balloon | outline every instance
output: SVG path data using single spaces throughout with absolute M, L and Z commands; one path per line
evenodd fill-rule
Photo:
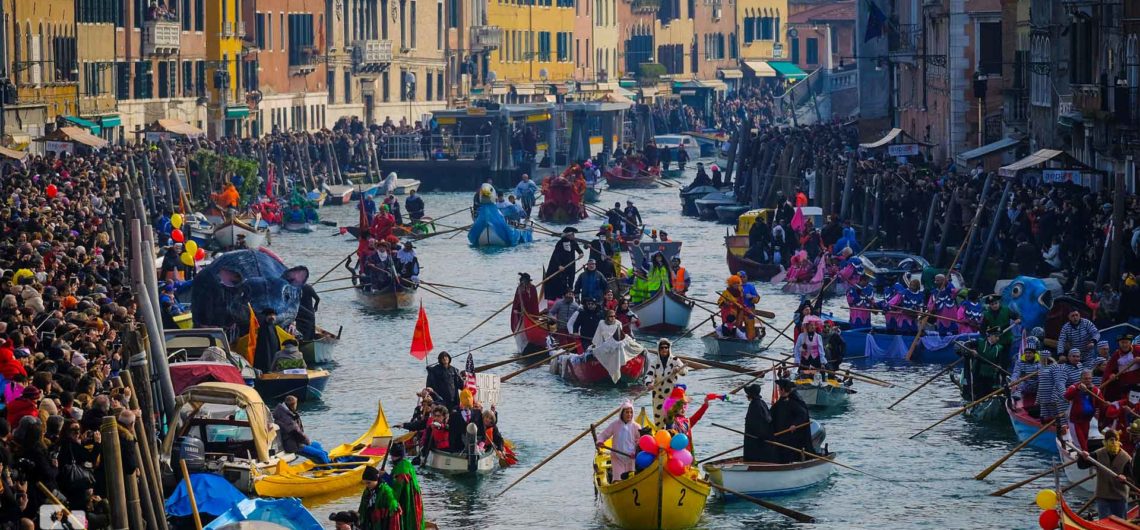
M 1035 501 L 1037 506 L 1044 510 L 1052 510 L 1056 508 L 1057 502 L 1057 495 L 1055 491 L 1051 489 L 1043 489 L 1036 494 Z
M 180 255 L 180 259 L 183 264 L 187 266 L 194 266 L 194 256 L 185 252 Z
M 185 243 L 185 251 L 190 254 L 194 255 L 199 248 L 197 242 L 191 239 Z
M 185 237 L 183 233 L 180 229 L 174 229 L 171 233 L 171 238 L 176 242 L 180 243 L 185 241 Z
M 693 455 L 686 449 L 684 449 L 675 451 L 672 455 L 672 459 L 677 461 L 681 463 L 685 467 L 689 466 L 693 461 Z
M 685 473 L 685 466 L 681 464 L 681 462 L 676 459 L 672 459 L 667 462 L 665 466 L 667 472 L 674 476 L 679 476 Z
M 170 219 L 171 225 L 176 229 L 180 229 L 184 221 L 182 215 L 178 213 L 174 213 Z
M 58 187 L 54 184 L 49 184 L 46 188 L 46 193 L 49 198 L 55 198 L 58 194 Z
M 195 261 L 199 261 L 205 258 L 206 256 L 206 252 L 203 248 L 198 248 L 196 252 L 194 257 Z
M 635 470 L 640 471 L 650 466 L 654 461 L 656 457 L 655 453 L 642 451 L 637 454 L 635 461 Z
M 666 430 L 659 430 L 654 434 L 654 438 L 656 442 L 657 447 L 664 449 L 669 446 L 671 438 L 670 433 Z
M 1039 524 L 1043 530 L 1055 530 L 1058 526 L 1060 522 L 1060 517 L 1056 510 L 1049 510 L 1043 511 L 1039 517 Z
M 682 450 L 688 448 L 689 441 L 688 436 L 682 433 L 678 433 L 671 438 L 670 447 L 675 450 Z
M 656 442 L 653 436 L 647 434 L 642 436 L 641 436 L 638 443 L 638 447 L 645 452 L 656 454 L 658 447 Z

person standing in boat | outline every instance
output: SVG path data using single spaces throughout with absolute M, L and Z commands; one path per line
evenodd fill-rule
M 628 297 L 622 297 L 618 302 L 616 309 L 616 318 L 622 325 L 623 334 L 627 336 L 632 336 L 632 326 L 640 326 L 640 321 L 636 314 L 631 309 Z
M 547 266 L 546 273 L 548 277 L 544 286 L 544 295 L 549 305 L 562 298 L 565 293 L 572 291 L 576 272 L 575 265 L 577 260 L 585 254 L 576 240 L 577 229 L 573 227 L 565 227 L 562 236 L 556 244 Z
M 682 360 L 671 354 L 671 343 L 668 339 L 662 338 L 658 342 L 657 355 L 647 354 L 647 367 L 644 379 L 645 384 L 652 392 L 654 407 L 654 422 L 657 429 L 666 429 L 664 402 L 676 386 L 678 378 L 687 373 L 688 369 Z
M 634 421 L 634 408 L 632 402 L 627 399 L 622 403 L 619 418 L 610 423 L 598 436 L 596 446 L 602 451 L 606 441 L 611 441 L 611 447 L 615 450 L 610 453 L 611 461 L 611 483 L 626 479 L 635 469 L 634 459 L 626 455 L 635 455 L 638 450 L 637 444 L 642 431 L 642 427 Z
M 918 279 L 911 279 L 907 289 L 898 292 L 890 299 L 889 304 L 892 308 L 897 308 L 902 310 L 896 317 L 896 326 L 898 331 L 904 334 L 914 334 L 919 332 L 916 316 L 924 308 L 925 296 Z
M 677 433 L 686 435 L 689 440 L 688 449 L 691 453 L 694 447 L 692 429 L 700 420 L 707 411 L 710 403 L 714 399 L 721 397 L 716 394 L 706 394 L 702 405 L 691 416 L 687 414 L 687 407 L 690 399 L 687 395 L 685 385 L 677 385 L 664 403 L 664 407 L 667 412 L 665 421 L 667 429 Z
M 849 309 L 849 320 L 852 328 L 871 327 L 871 309 L 875 308 L 877 304 L 875 300 L 875 291 L 873 287 L 869 285 L 869 277 L 864 274 L 859 274 L 856 285 L 849 287 L 846 296 Z
M 535 203 L 538 190 L 538 186 L 532 181 L 529 174 L 522 174 L 520 182 L 515 187 L 514 193 L 522 203 L 522 208 L 528 218 L 531 216 L 532 209 Z
M 392 489 L 387 483 L 381 480 L 381 472 L 372 466 L 368 466 L 363 470 L 362 481 L 365 485 L 357 511 L 358 516 L 356 525 L 359 530 L 400 530 L 401 509 Z
M 560 344 L 567 344 L 573 342 L 569 329 L 569 321 L 571 317 L 577 313 L 581 306 L 575 300 L 575 296 L 573 291 L 567 291 L 564 296 L 548 308 L 540 312 L 546 314 L 549 318 L 553 320 L 556 326 L 556 334 L 559 335 L 557 342 Z
M 1099 518 L 1103 519 L 1113 516 L 1127 520 L 1129 486 L 1126 484 L 1132 475 L 1132 459 L 1122 445 L 1118 432 L 1112 429 L 1104 431 L 1104 447 L 1092 453 L 1084 450 L 1079 452 L 1083 459 L 1092 459 L 1113 471 L 1116 475 L 1110 475 L 1098 469 L 1096 473 L 1096 487 L 1094 493 L 1094 498 Z M 1078 463 L 1078 467 L 1089 467 L 1088 463 Z
M 425 216 L 425 204 L 422 198 L 418 194 L 416 189 L 411 189 L 405 201 L 404 206 L 412 223 L 417 222 Z
M 822 334 L 818 332 L 817 327 L 821 322 L 819 317 L 811 316 L 804 322 L 804 331 L 796 339 L 793 351 L 795 363 L 799 366 L 801 371 L 813 369 L 822 369 L 828 362 L 825 351 Z
M 476 437 L 472 445 L 482 442 L 485 435 L 485 428 L 483 424 L 481 408 L 477 406 L 472 391 L 465 388 L 459 391 L 458 398 L 459 403 L 457 408 L 450 413 L 448 427 L 450 452 L 463 454 L 467 452 L 467 426 L 471 424 L 476 426 Z
M 600 300 L 608 288 L 608 283 L 605 276 L 598 269 L 596 260 L 591 258 L 587 261 L 585 269 L 579 274 L 577 280 L 575 281 L 573 291 L 580 299 L 585 300 L 589 299 Z
M 416 255 L 412 241 L 408 240 L 403 243 L 403 248 L 396 252 L 396 257 L 395 264 L 400 277 L 409 280 L 413 283 L 418 283 L 419 279 L 420 266 L 418 260 L 418 256 Z
M 1091 369 L 1094 363 L 1096 342 L 1100 339 L 1099 331 L 1091 320 L 1083 318 L 1078 310 L 1072 310 L 1068 316 L 1068 320 L 1062 328 L 1057 340 L 1057 354 L 1061 355 L 1074 348 L 1079 350 L 1081 355 L 1080 364 L 1082 368 Z
M 671 259 L 672 291 L 683 295 L 687 292 L 691 284 L 692 279 L 688 270 L 681 266 L 681 260 L 679 256 L 675 256 Z
M 698 187 L 712 185 L 712 181 L 706 171 L 702 162 L 697 162 L 696 167 L 696 174 L 693 181 L 689 185 L 682 189 L 682 193 L 690 191 Z
M 295 325 L 302 339 L 308 341 L 316 339 L 316 315 L 321 299 L 319 295 L 311 284 L 306 283 L 301 286 L 301 294 L 297 316 L 295 319 Z
M 983 329 L 988 329 L 995 326 L 1003 331 L 999 341 L 1006 352 L 1009 352 L 1012 344 L 1011 324 L 1021 322 L 1021 315 L 1013 308 L 1002 304 L 1002 300 L 1000 295 L 993 294 L 986 297 L 987 306 L 983 314 L 982 319 Z
M 1043 365 L 1039 352 L 1040 341 L 1036 336 L 1025 337 L 1023 348 L 1019 356 L 1015 359 L 1010 379 L 1015 381 L 1033 372 L 1040 370 Z M 1030 401 L 1035 401 L 1038 383 L 1038 378 L 1030 378 L 1011 390 L 1013 399 L 1022 399 L 1023 395 L 1028 396 Z
M 955 316 L 958 321 L 957 323 L 959 333 L 963 334 L 976 333 L 981 329 L 983 316 L 985 308 L 979 300 L 980 294 L 977 289 L 969 289 L 967 292 L 967 299 L 958 308 Z
M 1039 407 L 1039 419 L 1043 423 L 1056 419 L 1060 422 L 1064 423 L 1064 416 L 1067 412 L 1067 404 L 1064 400 L 1064 392 L 1067 388 L 1065 381 L 1065 367 L 1053 361 L 1050 351 L 1044 349 L 1039 352 L 1041 366 L 1038 372 L 1036 402 Z
M 379 241 L 385 241 L 392 233 L 393 228 L 396 224 L 396 219 L 389 211 L 387 206 L 382 205 L 379 209 L 378 213 L 373 216 L 369 230 L 371 237 Z
M 396 225 L 403 225 L 403 218 L 398 201 L 393 194 L 389 193 L 383 201 L 383 206 L 386 207 L 393 217 Z
M 427 370 L 428 374 L 425 386 L 430 389 L 437 395 L 448 410 L 454 409 L 458 404 L 458 392 L 463 386 L 463 380 L 458 371 L 452 364 L 451 354 L 442 350 L 437 357 L 437 364 L 430 366 Z
M 969 354 L 967 361 L 967 383 L 971 402 L 978 397 L 988 394 L 994 390 L 999 383 L 1000 376 L 998 370 L 994 365 L 1000 363 L 1003 356 L 1003 350 L 998 341 L 1001 329 L 994 327 L 988 330 L 986 338 L 978 340 L 976 350 L 966 350 Z M 1061 386 L 1062 393 L 1066 386 Z
M 598 269 L 608 281 L 617 277 L 613 259 L 614 251 L 613 244 L 607 240 L 608 231 L 604 225 L 596 234 L 597 237 L 588 244 L 589 253 L 588 258 L 596 263 Z
M 581 345 L 580 351 L 586 351 L 590 346 L 597 330 L 605 315 L 597 300 L 593 298 L 585 298 L 583 307 L 574 313 L 570 318 L 568 322 L 568 330 L 572 335 L 576 335 Z
M 935 319 L 935 326 L 939 334 L 955 334 L 959 328 L 956 323 L 958 311 L 956 297 L 958 290 L 948 281 L 948 277 L 944 274 L 937 274 L 934 279 L 935 285 L 930 293 L 926 307 L 927 311 L 940 318 Z
M 623 215 L 628 225 L 626 232 L 633 232 L 644 225 L 642 217 L 638 209 L 634 204 L 632 200 L 627 199 L 626 203 L 626 207 L 623 212 Z
M 806 404 L 795 390 L 795 383 L 788 379 L 782 378 L 777 381 L 778 396 L 771 408 L 772 422 L 772 428 L 775 432 L 782 433 L 774 440 L 793 449 L 778 448 L 781 463 L 789 463 L 796 462 L 806 459 L 804 454 L 815 454 L 810 432 L 810 414 Z
M 657 252 L 652 255 L 648 272 L 635 269 L 635 273 L 630 291 L 631 304 L 636 305 L 650 299 L 662 289 L 671 289 L 671 271 L 662 253 Z
M 1088 450 L 1089 429 L 1091 420 L 1096 416 L 1102 399 L 1100 389 L 1093 385 L 1091 371 L 1083 370 L 1079 382 L 1068 387 L 1064 394 L 1064 399 L 1070 403 L 1069 421 L 1070 429 L 1082 450 Z
M 678 167 L 682 171 L 686 169 L 686 166 L 690 159 L 688 154 L 686 150 L 680 145 L 677 150 L 676 160 Z
M 1140 385 L 1140 348 L 1132 344 L 1133 335 L 1125 333 L 1118 338 L 1118 347 L 1109 358 L 1104 369 L 1102 386 L 1109 401 L 1113 401 L 1120 398 L 1131 386 Z
M 824 345 L 825 357 L 828 361 L 824 366 L 828 369 L 834 371 L 838 370 L 844 359 L 846 350 L 846 344 L 841 335 L 839 327 L 833 321 L 829 320 L 824 323 Z
M 1132 433 L 1131 427 L 1134 421 L 1140 418 L 1140 385 L 1135 385 L 1128 388 L 1126 395 L 1121 399 L 1112 402 L 1106 407 L 1104 416 L 1111 421 L 1111 427 L 1117 430 L 1123 444 L 1130 453 L 1134 451 L 1136 444 L 1139 440 Z
M 275 355 L 281 350 L 282 343 L 289 335 L 284 329 L 277 325 L 277 314 L 275 309 L 267 308 L 262 311 L 262 317 L 258 326 L 253 363 L 254 368 L 263 372 L 269 371 Z
M 762 385 L 758 383 L 752 383 L 744 387 L 746 398 L 749 402 L 745 420 L 745 436 L 743 442 L 743 462 L 778 463 L 780 459 L 778 448 L 766 442 L 773 439 L 774 432 L 773 426 L 773 419 L 768 405 L 762 397 Z

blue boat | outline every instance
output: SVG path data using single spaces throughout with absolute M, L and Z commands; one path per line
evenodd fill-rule
M 470 245 L 480 247 L 484 246 L 507 247 L 512 247 L 522 243 L 529 243 L 533 241 L 533 228 L 527 224 L 525 228 L 512 226 L 494 203 L 485 202 L 480 205 L 473 223 L 468 232 L 468 238 Z
M 1131 324 L 1125 323 L 1115 325 L 1105 328 L 1099 330 L 1101 340 L 1108 342 L 1111 350 L 1117 349 L 1117 342 L 1119 337 L 1127 333 L 1136 336 L 1140 336 L 1140 328 Z
M 1006 403 L 1006 408 L 1016 435 L 1019 441 L 1023 442 L 1035 434 L 1042 426 L 1040 420 L 1029 414 L 1024 407 L 1023 401 L 1010 399 Z M 1056 436 L 1056 430 L 1052 426 L 1040 435 L 1033 439 L 1029 446 L 1054 455 L 1057 453 Z
M 906 355 L 915 337 L 915 333 L 897 333 L 882 327 L 861 327 L 842 331 L 841 335 L 846 345 L 846 357 L 864 357 L 859 362 L 871 364 L 878 362 L 901 362 L 906 360 Z M 918 343 L 910 360 L 916 362 L 935 364 L 950 364 L 959 358 L 955 350 L 955 341 L 968 342 L 975 341 L 980 335 L 976 333 L 952 335 L 940 335 L 929 330 Z
M 220 516 L 204 527 L 204 530 L 217 530 L 246 521 L 272 523 L 288 530 L 323 530 L 319 521 L 295 498 L 271 499 L 254 498 L 241 501 Z

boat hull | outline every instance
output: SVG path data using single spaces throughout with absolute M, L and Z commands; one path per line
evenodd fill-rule
M 437 451 L 430 451 L 425 465 L 436 472 L 451 475 L 463 475 L 478 476 L 492 473 L 499 468 L 499 460 L 495 452 L 487 452 L 479 456 L 474 472 L 469 467 L 468 457 L 463 454 L 456 454 Z
M 1038 431 L 1042 425 L 1040 421 L 1027 413 L 1020 401 L 1009 399 L 1006 403 L 1006 409 L 1015 433 L 1020 441 L 1024 441 Z M 1052 427 L 1035 438 L 1029 446 L 1045 452 L 1053 453 L 1057 451 L 1056 442 L 1056 429 Z
M 852 391 L 844 386 L 825 383 L 809 383 L 797 382 L 796 390 L 807 406 L 814 409 L 828 409 L 845 407 L 849 404 Z
M 700 216 L 696 205 L 696 201 L 705 197 L 711 194 L 721 191 L 713 186 L 700 186 L 686 191 L 680 191 L 680 197 L 682 205 L 682 215 L 696 217 Z
M 567 354 L 567 358 L 564 362 L 561 358 L 552 361 L 552 370 L 570 383 L 581 386 L 597 386 L 622 387 L 639 384 L 644 373 L 646 365 L 644 356 L 640 355 L 627 362 L 621 369 L 621 376 L 616 384 L 614 383 L 609 373 L 595 357 L 589 356 L 583 361 L 576 362 L 568 357 L 572 355 L 586 355 L 584 354 Z
M 662 463 L 664 455 L 659 456 L 652 465 L 619 482 L 610 483 L 606 474 L 609 469 L 609 451 L 599 451 L 595 461 L 595 486 L 598 492 L 602 510 L 607 519 L 617 527 L 628 530 L 678 530 L 696 526 L 702 514 L 711 488 L 705 481 L 688 475 L 674 476 L 666 472 Z
M 1061 460 L 1061 464 L 1065 465 L 1064 469 L 1066 478 L 1070 484 L 1079 484 L 1074 487 L 1082 493 L 1092 495 L 1095 491 L 1095 480 L 1084 480 L 1094 474 L 1095 468 L 1091 467 L 1082 470 L 1078 465 L 1067 465 L 1077 459 L 1076 455 L 1065 449 L 1060 439 L 1056 439 L 1056 447 Z
M 747 354 L 757 353 L 764 350 L 760 340 L 751 340 L 731 338 L 721 338 L 716 336 L 714 331 L 701 337 L 701 340 L 704 345 L 706 354 L 712 357 L 736 357 Z
M 652 297 L 644 302 L 632 308 L 639 320 L 638 330 L 653 333 L 672 333 L 679 332 L 687 328 L 689 324 L 694 303 L 684 299 L 668 290 L 662 289 Z
M 547 348 L 547 339 L 550 333 L 543 324 L 538 322 L 530 315 L 520 313 L 513 309 L 512 312 L 512 332 L 515 332 L 514 337 L 518 353 L 520 354 L 540 351 Z
M 300 401 L 314 401 L 322 398 L 330 376 L 329 372 L 325 370 L 308 370 L 304 374 L 274 373 L 263 374 L 256 380 L 255 389 L 267 400 L 279 401 L 290 395 L 295 397 Z
M 726 262 L 731 275 L 743 270 L 748 276 L 749 281 L 755 281 L 766 282 L 784 270 L 782 266 L 778 264 L 762 264 L 737 255 L 729 248 L 726 252 Z
M 223 248 L 227 248 L 236 246 L 239 235 L 245 235 L 245 248 L 254 249 L 265 245 L 267 238 L 268 230 L 256 230 L 242 223 L 235 223 L 231 220 L 218 225 L 213 234 L 213 239 Z
M 312 224 L 304 222 L 299 223 L 287 222 L 282 225 L 282 230 L 295 233 L 311 233 L 314 228 Z
M 733 205 L 725 205 L 721 206 L 717 206 L 714 210 L 718 223 L 731 225 L 735 225 L 740 215 L 748 210 L 749 206 Z
M 705 463 L 704 468 L 711 482 L 744 494 L 757 497 L 773 497 L 792 494 L 812 488 L 827 481 L 834 468 L 834 464 L 824 460 L 814 460 L 785 464 L 744 462 L 742 458 L 732 458 Z M 731 499 L 736 497 L 728 493 L 725 499 Z
M 333 361 L 332 353 L 333 347 L 338 341 L 334 336 L 322 336 L 314 340 L 301 343 L 299 348 L 302 353 L 307 364 L 324 364 Z
M 914 333 L 892 333 L 883 328 L 868 328 L 864 327 L 845 330 L 840 333 L 847 347 L 846 357 L 864 357 L 859 363 L 871 364 L 879 362 L 901 362 L 906 360 L 905 355 L 914 339 Z M 915 347 L 910 361 L 934 364 L 948 364 L 956 361 L 960 358 L 955 351 L 954 341 L 950 341 L 944 346 L 933 348 L 927 347 L 921 339 Z M 977 338 L 976 334 L 962 335 L 961 341 L 968 342 Z
M 354 189 L 352 186 L 340 185 L 332 185 L 328 186 L 329 190 L 327 201 L 328 205 L 346 205 L 353 199 Z
M 373 310 L 392 311 L 411 308 L 415 305 L 416 299 L 416 290 L 406 288 L 392 289 L 381 292 L 366 291 L 358 286 L 355 290 L 357 299 L 360 303 Z
M 585 203 L 596 203 L 600 201 L 603 189 L 601 183 L 597 183 L 592 185 L 587 186 L 584 196 Z

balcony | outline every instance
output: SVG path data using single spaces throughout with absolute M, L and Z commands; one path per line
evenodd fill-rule
M 179 52 L 181 31 L 180 23 L 176 21 L 147 21 L 144 26 L 143 55 L 165 56 L 174 55 Z
M 1087 116 L 1096 115 L 1102 111 L 1102 101 L 1100 88 L 1095 85 L 1082 85 L 1073 87 L 1072 105 L 1074 111 Z
M 306 75 L 315 71 L 320 58 L 320 50 L 315 46 L 311 45 L 297 46 L 290 52 L 289 75 L 294 76 L 301 76 Z
M 500 48 L 502 43 L 502 28 L 498 26 L 473 26 L 471 29 L 471 40 L 473 50 L 483 50 L 487 51 Z
M 900 24 L 897 31 L 888 33 L 888 40 L 889 50 L 892 57 L 900 57 L 913 59 L 919 52 L 923 36 L 923 29 L 921 25 L 917 24 Z
M 385 70 L 392 61 L 393 55 L 392 40 L 360 40 L 353 43 L 353 68 L 358 73 L 377 73 Z
M 220 37 L 224 38 L 230 38 L 234 36 L 235 32 L 234 23 L 229 21 L 223 23 L 222 29 Z
M 635 13 L 646 13 L 659 11 L 660 5 L 660 0 L 632 0 L 632 11 Z
M 1071 93 L 1066 95 L 1058 95 L 1058 101 L 1057 112 L 1058 116 L 1065 116 L 1073 113 L 1074 109 L 1073 102 L 1073 96 Z

